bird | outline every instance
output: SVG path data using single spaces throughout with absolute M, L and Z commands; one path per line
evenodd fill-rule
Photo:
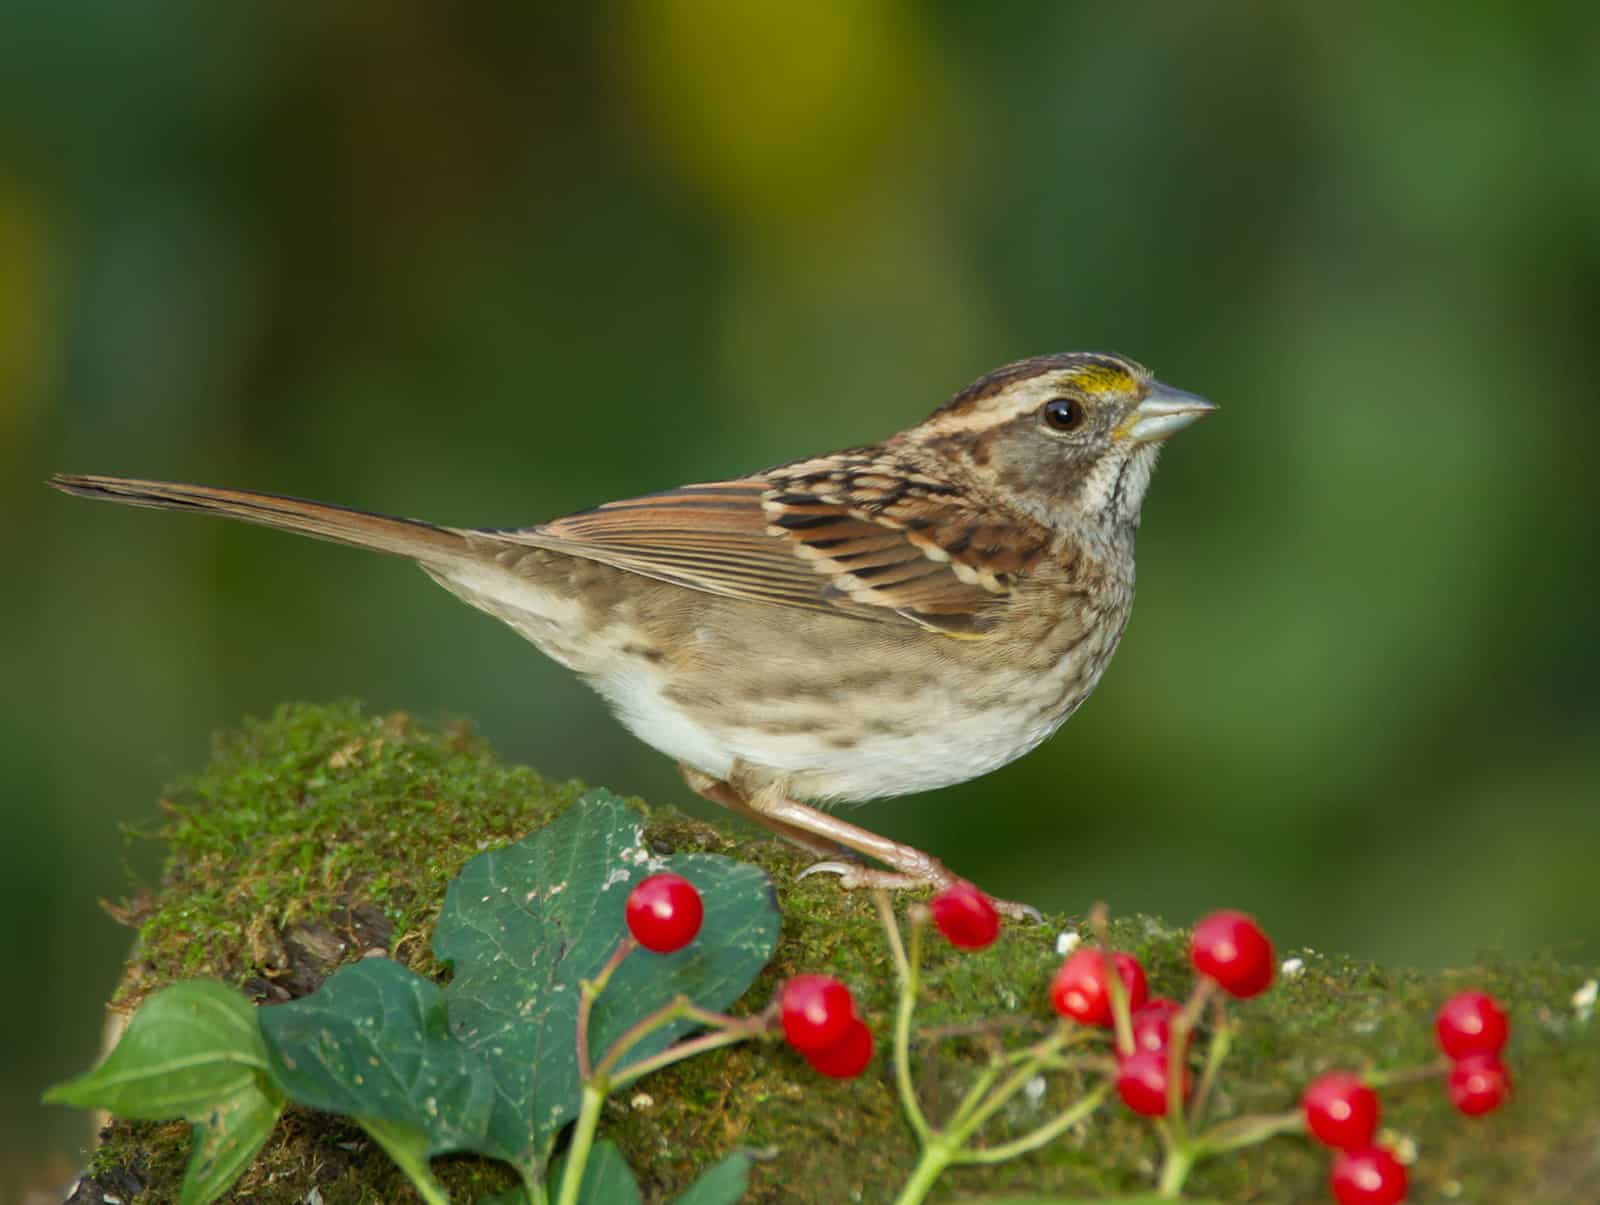
M 1098 683 L 1128 624 L 1134 597 L 1136 528 L 1158 454 L 1167 438 L 1218 409 L 1210 400 L 1160 383 L 1145 367 L 1116 353 L 1064 352 L 1016 361 L 978 378 L 918 423 L 877 443 L 794 460 L 747 475 L 642 494 L 522 528 L 460 528 L 261 492 L 106 476 L 55 474 L 48 484 L 69 494 L 140 506 L 217 515 L 412 559 L 439 585 L 509 626 L 598 691 L 628 731 L 674 760 L 690 789 L 820 858 L 806 873 L 832 872 L 846 888 L 943 888 L 959 880 L 939 858 L 848 821 L 827 807 L 938 789 L 984 775 L 1034 750 L 1074 713 Z M 1037 915 L 1025 905 L 996 901 L 1010 916 Z

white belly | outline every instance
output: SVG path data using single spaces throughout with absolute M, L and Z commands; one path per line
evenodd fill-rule
M 666 697 L 667 677 L 651 667 L 641 666 L 591 679 L 624 724 L 636 737 L 676 760 L 725 781 L 737 766 L 784 782 L 790 795 L 806 801 L 857 801 L 936 789 L 978 777 L 1013 761 L 1046 740 L 1072 712 L 1070 707 L 1022 725 L 1011 710 L 1001 711 L 955 695 L 920 696 L 912 703 L 886 697 L 868 711 L 880 723 L 848 735 L 841 726 L 821 732 L 801 704 L 793 705 L 795 725 L 785 732 L 780 712 L 768 708 L 761 725 L 734 723 L 711 725 Z
M 975 778 L 1011 762 L 1047 739 L 1089 694 L 1121 630 L 1112 629 L 1096 651 L 1080 648 L 1043 671 L 996 667 L 982 675 L 926 673 L 910 691 L 901 677 L 889 673 L 875 689 L 856 680 L 849 716 L 827 698 L 815 677 L 791 699 L 756 696 L 723 705 L 690 707 L 672 696 L 670 671 L 636 651 L 648 642 L 621 613 L 610 616 L 601 633 L 587 627 L 575 601 L 491 567 L 468 566 L 442 571 L 423 568 L 463 600 L 505 621 L 553 658 L 582 675 L 604 697 L 633 735 L 675 760 L 725 782 L 736 771 L 781 784 L 793 797 L 812 802 L 867 800 L 935 789 Z M 724 649 L 729 677 L 763 649 Z M 805 650 L 787 650 L 803 663 Z

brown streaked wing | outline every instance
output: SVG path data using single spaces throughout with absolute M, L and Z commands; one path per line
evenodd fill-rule
M 712 594 L 890 622 L 909 622 L 955 635 L 978 635 L 1005 589 L 982 584 L 964 567 L 959 571 L 918 532 L 864 514 L 859 509 L 807 496 L 804 501 L 764 476 L 699 484 L 613 502 L 529 529 L 493 532 L 496 538 L 523 541 Z
M 1031 572 L 1048 552 L 1051 534 L 1041 524 L 997 511 L 977 509 L 968 495 L 875 448 L 781 466 L 768 474 L 774 485 L 765 502 L 774 526 L 794 533 L 806 547 L 802 554 L 817 559 L 833 573 L 847 573 L 872 589 L 880 598 L 852 597 L 886 606 L 906 606 L 925 614 L 970 614 L 980 619 L 997 596 L 1007 595 L 1016 579 Z M 871 521 L 861 542 L 836 541 L 828 516 L 841 514 Z M 886 548 L 871 541 L 884 539 L 885 529 L 900 536 L 900 542 Z M 925 563 L 917 570 L 912 563 L 919 553 Z M 870 576 L 856 570 L 871 565 Z

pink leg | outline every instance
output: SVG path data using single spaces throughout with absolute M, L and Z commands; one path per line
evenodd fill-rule
M 826 859 L 802 872 L 801 878 L 814 873 L 836 873 L 845 889 L 877 888 L 896 890 L 945 887 L 957 879 L 938 859 L 916 848 L 892 840 L 788 797 L 779 786 L 761 786 L 747 792 L 688 767 L 680 767 L 686 781 L 697 793 L 769 829 L 789 841 Z M 995 907 L 1010 917 L 1040 920 L 1039 912 L 1027 905 L 996 899 Z M 868 868 L 839 857 L 850 852 L 876 859 L 892 869 L 887 870 Z

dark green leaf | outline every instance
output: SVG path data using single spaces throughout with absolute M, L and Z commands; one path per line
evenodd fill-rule
M 450 1035 L 443 993 L 438 986 L 388 959 L 368 958 L 340 969 L 309 997 L 261 1010 L 260 1017 L 276 1080 L 293 1100 L 317 1109 L 388 1124 L 383 1133 L 403 1135 L 408 1150 L 412 1135 L 426 1136 L 426 1154 L 482 1149 L 494 1097 L 494 1081 L 482 1058 Z
M 735 1152 L 704 1172 L 687 1191 L 675 1199 L 673 1205 L 735 1205 L 746 1193 L 751 1162 L 750 1155 Z
M 575 1044 L 580 981 L 596 974 L 625 933 L 624 902 L 633 883 L 658 870 L 672 870 L 694 881 L 705 903 L 705 922 L 700 936 L 684 950 L 666 957 L 639 950 L 628 958 L 596 1005 L 592 1051 L 597 1062 L 615 1036 L 646 1014 L 684 993 L 705 1009 L 722 1009 L 739 997 L 770 958 L 777 942 L 779 919 L 768 880 L 760 869 L 711 855 L 656 856 L 645 845 L 639 818 L 615 796 L 594 791 L 555 821 L 514 845 L 475 857 L 450 886 L 433 939 L 434 950 L 456 975 L 446 990 L 451 1029 L 464 1043 L 482 1054 L 497 1080 L 498 1092 L 487 1145 L 476 1148 L 524 1167 L 540 1167 L 558 1130 L 576 1114 L 580 1091 Z M 689 1026 L 680 1024 L 636 1049 L 633 1059 L 658 1051 Z
M 579 1188 L 578 1205 L 641 1205 L 641 1195 L 624 1157 L 612 1142 L 600 1140 L 592 1146 Z M 551 1200 L 558 1199 L 567 1161 L 564 1155 L 552 1163 L 550 1172 Z
M 135 1013 L 116 1048 L 92 1072 L 48 1090 L 44 1101 L 86 1108 L 104 1108 L 124 1118 L 162 1120 L 181 1117 L 193 1123 L 193 1149 L 181 1192 L 181 1205 L 202 1205 L 220 1195 L 254 1156 L 270 1134 L 284 1101 L 268 1074 L 268 1055 L 257 1026 L 257 1009 L 234 990 L 214 981 L 191 981 L 171 986 L 149 997 Z

